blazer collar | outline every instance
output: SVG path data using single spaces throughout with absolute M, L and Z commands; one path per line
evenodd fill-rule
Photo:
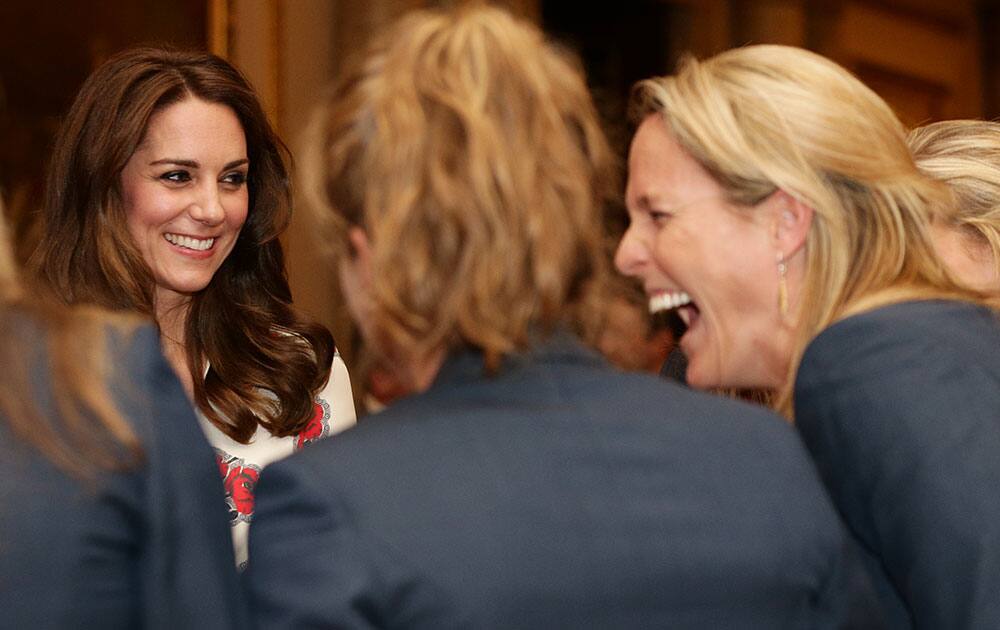
M 505 356 L 495 377 L 520 369 L 532 364 L 554 364 L 581 363 L 599 365 L 606 363 L 605 359 L 593 349 L 586 347 L 578 337 L 565 329 L 559 329 L 526 350 Z M 486 374 L 483 354 L 479 349 L 466 347 L 453 350 L 444 362 L 432 386 L 481 380 L 490 377 Z

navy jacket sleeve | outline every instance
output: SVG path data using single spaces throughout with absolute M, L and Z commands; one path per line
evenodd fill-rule
M 107 331 L 108 386 L 117 409 L 135 432 L 142 449 L 142 458 L 121 470 L 98 471 L 94 477 L 78 477 L 56 467 L 34 447 L 13 438 L 0 417 L 0 538 L 0 628 L 178 628 L 225 629 L 245 626 L 246 614 L 235 569 L 219 474 L 212 455 L 181 386 L 161 355 L 155 331 L 142 327 L 129 335 L 115 328 Z M 65 429 L 58 418 L 47 354 L 42 351 L 25 359 L 32 376 L 30 396 L 36 399 L 41 421 L 50 419 L 57 430 Z M 36 339 L 43 349 L 46 338 L 33 321 L 24 319 L 24 334 Z
M 845 320 L 824 331 L 808 348 L 801 365 L 795 391 L 796 422 L 846 523 L 873 557 L 876 575 L 884 594 L 898 597 L 915 625 L 922 628 L 1000 628 L 1000 464 L 1000 374 L 995 353 L 1000 347 L 996 324 L 987 313 L 964 306 L 953 312 L 946 302 L 895 306 Z
M 236 572 L 224 504 L 222 483 L 213 455 L 192 412 L 191 405 L 172 371 L 160 354 L 158 340 L 151 329 L 138 331 L 130 344 L 116 388 L 122 412 L 140 428 L 145 457 L 142 491 L 131 508 L 144 522 L 138 573 L 143 584 L 142 598 L 144 625 L 151 628 L 237 628 L 246 625 L 246 611 Z
M 313 627 L 322 627 L 327 619 L 336 619 L 343 628 L 374 628 L 376 613 L 365 598 L 372 593 L 378 581 L 364 557 L 363 544 L 347 521 L 346 514 L 336 515 L 330 502 L 330 493 L 315 489 L 307 471 L 296 458 L 269 465 L 264 471 L 257 487 L 255 520 L 250 533 L 250 562 L 243 576 L 252 606 L 251 613 L 258 627 L 271 629 Z
M 251 607 L 251 614 L 257 627 L 270 630 L 332 626 L 345 629 L 400 627 L 416 629 L 440 630 L 443 619 L 466 619 L 459 622 L 449 621 L 447 626 L 475 627 L 435 582 L 434 577 L 416 568 L 405 555 L 380 538 L 378 531 L 363 531 L 352 519 L 350 503 L 339 496 L 337 489 L 318 484 L 311 465 L 319 454 L 318 449 L 274 463 L 265 469 L 258 485 L 255 520 L 250 532 L 250 561 L 243 576 Z

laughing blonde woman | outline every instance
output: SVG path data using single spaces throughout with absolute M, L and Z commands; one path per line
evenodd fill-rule
M 632 222 L 615 259 L 620 270 L 643 279 L 652 304 L 669 303 L 689 324 L 680 342 L 688 358 L 687 381 L 696 388 L 757 388 L 774 390 L 774 406 L 796 422 L 844 518 L 867 553 L 870 568 L 896 627 L 949 628 L 1000 628 L 1000 503 L 995 499 L 1000 480 L 1000 332 L 995 299 L 956 282 L 935 250 L 929 216 L 948 196 L 946 187 L 921 173 L 910 154 L 904 128 L 884 102 L 843 68 L 809 51 L 781 46 L 751 46 L 683 64 L 675 75 L 643 81 L 635 88 L 632 105 L 638 129 L 631 146 L 626 202 Z

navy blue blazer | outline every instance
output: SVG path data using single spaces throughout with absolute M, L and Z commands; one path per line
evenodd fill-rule
M 98 628 L 236 628 L 246 624 L 246 611 L 235 568 L 219 472 L 179 382 L 161 356 L 155 332 L 143 326 L 126 341 L 112 334 L 108 360 L 113 369 L 111 389 L 120 412 L 132 425 L 143 445 L 144 461 L 130 472 L 101 474 L 97 479 L 81 480 L 56 469 L 35 450 L 15 440 L 4 420 L 0 420 L 0 627 L 33 629 Z M 26 357 L 41 410 L 53 410 L 51 385 L 41 356 Z M 25 331 L 45 347 L 37 328 L 27 323 Z
M 507 361 L 496 377 L 485 377 L 482 356 L 472 351 L 451 356 L 428 391 L 399 402 L 358 427 L 267 467 L 259 481 L 247 579 L 252 609 L 260 628 L 327 627 L 350 628 L 797 628 L 880 627 L 870 583 L 798 437 L 786 422 L 760 409 L 694 392 L 652 376 L 620 373 L 567 337 Z
M 795 391 L 796 422 L 847 524 L 863 545 L 879 591 L 896 627 L 1000 629 L 1000 322 L 992 311 L 959 302 L 926 301 L 897 304 L 845 319 L 822 332 L 808 347 L 801 363 Z

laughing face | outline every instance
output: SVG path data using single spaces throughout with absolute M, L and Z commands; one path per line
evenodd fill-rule
M 689 326 L 679 343 L 688 358 L 687 382 L 695 388 L 735 388 L 775 387 L 782 382 L 787 361 L 788 334 L 778 308 L 778 284 L 772 203 L 769 199 L 753 209 L 729 203 L 721 186 L 677 143 L 660 115 L 649 115 L 640 126 L 631 145 L 626 201 L 631 223 L 618 248 L 615 264 L 622 273 L 639 278 L 644 283 L 651 311 L 675 309 Z
M 235 113 L 225 105 L 189 98 L 165 108 L 151 117 L 143 142 L 131 157 L 121 175 L 123 198 L 129 232 L 153 275 L 156 285 L 157 310 L 184 303 L 191 295 L 205 288 L 233 248 L 248 213 L 247 171 L 249 165 L 244 131 Z

